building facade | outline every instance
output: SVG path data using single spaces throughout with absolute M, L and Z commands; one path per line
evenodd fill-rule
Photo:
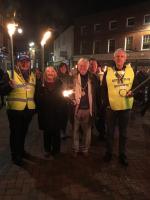
M 104 11 L 98 14 L 82 17 L 75 20 L 74 29 L 74 54 L 73 59 L 74 63 L 82 56 L 90 58 L 91 57 L 96 58 L 100 64 L 108 64 L 112 59 L 114 50 L 118 48 L 122 48 L 126 50 L 128 54 L 128 60 L 134 64 L 140 63 L 144 63 L 150 66 L 150 2 L 145 2 L 128 7 L 124 7 L 109 11 Z
M 9 51 L 9 49 L 8 36 L 6 32 L 6 22 L 2 14 L 0 12 L 0 68 L 2 68 L 5 72 L 10 64 Z
M 74 49 L 74 28 L 75 27 L 71 26 L 68 28 L 55 39 L 54 44 L 54 65 L 57 66 L 62 62 L 64 62 L 70 66 L 72 66 L 74 51 L 73 53 Z

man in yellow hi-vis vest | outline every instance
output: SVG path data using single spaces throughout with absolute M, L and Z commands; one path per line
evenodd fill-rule
M 24 149 L 25 139 L 29 125 L 32 119 L 35 109 L 34 96 L 35 88 L 35 84 L 36 80 L 34 74 L 31 72 L 30 65 L 31 64 L 30 59 L 28 55 L 23 54 L 18 57 L 16 65 L 14 72 L 14 76 L 13 80 L 10 81 L 12 89 L 10 93 L 8 95 L 6 101 L 7 113 L 9 122 L 10 132 L 10 145 L 12 160 L 14 164 L 21 166 L 23 163 L 23 158 L 28 156 L 27 155 Z M 12 72 L 8 71 L 10 78 L 11 80 L 11 73 Z
M 105 104 L 106 108 L 107 133 L 106 140 L 106 146 L 107 150 L 103 160 L 108 162 L 111 161 L 112 157 L 113 149 L 113 142 L 116 123 L 118 123 L 119 133 L 119 159 L 120 163 L 127 167 L 128 163 L 128 162 L 126 154 L 126 145 L 127 133 L 127 129 L 129 118 L 129 114 L 133 104 L 133 97 L 131 97 L 131 92 L 130 92 L 133 84 L 134 78 L 134 73 L 132 68 L 129 64 L 125 65 L 126 60 L 127 56 L 125 51 L 122 49 L 117 49 L 114 54 L 114 66 L 110 67 L 107 67 L 107 70 L 104 76 L 102 86 L 102 102 Z

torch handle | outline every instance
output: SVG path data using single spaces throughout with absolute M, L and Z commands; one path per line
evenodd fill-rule
M 10 44 L 11 48 L 11 77 L 13 80 L 14 76 L 14 62 L 13 49 L 13 40 L 12 36 L 10 36 L 10 40 L 11 46 Z

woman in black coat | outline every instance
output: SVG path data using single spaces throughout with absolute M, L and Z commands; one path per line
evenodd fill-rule
M 45 69 L 44 76 L 44 86 L 41 80 L 37 80 L 37 86 L 35 96 L 35 101 L 36 99 L 38 117 L 39 127 L 43 132 L 44 148 L 45 152 L 45 156 L 48 157 L 52 154 L 54 156 L 59 153 L 60 153 L 60 126 L 62 118 L 62 114 L 61 107 L 63 98 L 62 93 L 62 83 L 57 78 L 57 74 L 54 68 L 52 67 L 48 67 Z

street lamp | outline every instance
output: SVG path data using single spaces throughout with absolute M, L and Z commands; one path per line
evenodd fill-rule
M 35 43 L 33 41 L 29 43 L 29 47 L 34 47 Z
M 11 53 L 11 78 L 14 78 L 14 65 L 13 50 L 13 36 L 16 30 L 16 28 L 18 25 L 14 23 L 10 23 L 8 24 L 7 25 L 8 33 L 10 37 L 10 41 Z
M 17 30 L 19 34 L 22 34 L 23 32 L 22 28 L 18 28 L 18 30 Z
M 51 31 L 46 31 L 43 36 L 43 37 L 41 41 L 41 55 L 42 57 L 41 58 L 42 70 L 44 73 L 44 46 L 49 38 L 51 37 Z
M 31 68 L 35 67 L 34 66 L 35 61 L 34 63 L 35 59 L 35 43 L 33 41 L 29 43 L 29 49 L 31 61 Z

